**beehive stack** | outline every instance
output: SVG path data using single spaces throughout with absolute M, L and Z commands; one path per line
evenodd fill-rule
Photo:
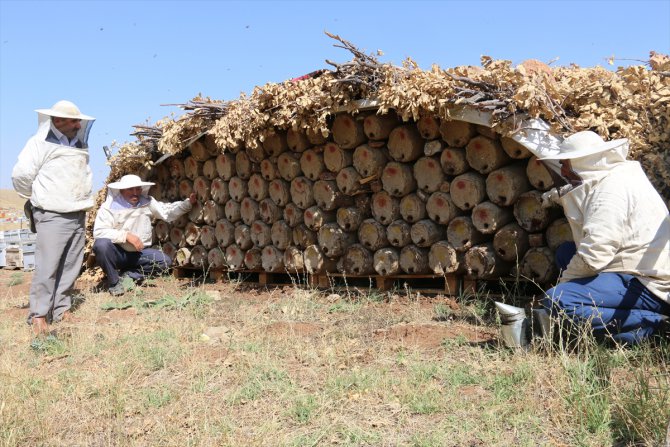
M 523 275 L 543 283 L 553 280 L 557 274 L 552 253 L 558 244 L 571 238 L 570 231 L 558 208 L 541 208 L 541 194 L 553 186 L 552 176 L 523 146 L 484 127 L 461 121 L 443 120 L 430 116 L 407 122 L 401 121 L 392 110 L 384 114 L 367 111 L 355 115 L 337 113 L 327 135 L 277 129 L 256 148 L 237 147 L 223 152 L 209 136 L 195 141 L 186 150 L 154 168 L 152 178 L 157 184 L 152 193 L 159 200 L 174 201 L 196 192 L 199 202 L 187 216 L 171 224 L 160 221 L 155 224 L 156 241 L 179 265 L 201 268 L 249 269 L 273 272 L 344 273 L 350 275 L 459 274 L 488 279 L 508 275 L 515 267 Z

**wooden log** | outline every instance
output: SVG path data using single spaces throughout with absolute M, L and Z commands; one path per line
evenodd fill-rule
M 219 155 L 215 158 L 216 169 L 219 177 L 228 182 L 232 177 L 236 175 L 236 159 L 234 155 L 230 153 L 223 153 Z
M 424 145 L 424 156 L 432 156 L 437 154 L 441 154 L 446 145 L 442 140 L 437 139 L 433 140 L 426 141 Z
M 169 169 L 170 177 L 175 180 L 179 180 L 185 177 L 185 170 L 183 160 L 172 157 L 166 162 Z
M 393 110 L 389 110 L 385 115 L 376 114 L 368 115 L 363 121 L 363 130 L 368 139 L 373 140 L 384 140 L 388 139 L 391 132 L 398 124 L 398 118 L 396 114 Z
M 228 182 L 220 178 L 216 178 L 211 182 L 210 189 L 210 194 L 213 200 L 219 204 L 224 205 L 230 199 L 230 195 L 228 186 Z
M 165 255 L 166 255 L 172 260 L 174 260 L 175 256 L 176 253 L 178 249 L 177 248 L 173 243 L 170 242 L 166 242 L 161 245 L 161 249 Z
M 264 198 L 259 204 L 259 215 L 261 220 L 267 224 L 271 224 L 278 221 L 282 219 L 283 209 L 278 206 L 269 198 Z
M 201 245 L 195 245 L 191 250 L 190 262 L 193 267 L 200 268 L 204 270 L 208 269 L 208 254 L 209 250 Z
M 291 245 L 284 250 L 284 257 L 283 262 L 285 267 L 288 272 L 297 273 L 301 272 L 305 269 L 304 264 L 303 249 L 296 246 Z
M 417 222 L 411 227 L 410 236 L 413 243 L 419 247 L 429 248 L 432 244 L 437 242 L 445 237 L 445 228 L 441 226 L 429 219 L 424 219 Z
M 214 158 L 210 158 L 203 163 L 203 176 L 210 181 L 218 177 L 218 172 L 216 168 L 216 161 Z
M 372 216 L 379 222 L 385 225 L 389 224 L 400 217 L 399 200 L 385 191 L 383 191 L 373 194 L 371 206 Z
M 486 191 L 490 200 L 497 205 L 502 206 L 508 206 L 513 205 L 521 194 L 529 190 L 531 187 L 525 174 L 525 166 L 519 163 L 506 166 L 491 172 L 486 179 Z
M 243 250 L 247 250 L 251 248 L 254 244 L 251 238 L 251 228 L 247 225 L 241 224 L 235 226 L 234 233 L 235 245 L 239 248 Z
M 198 177 L 203 175 L 203 161 L 197 161 L 193 156 L 189 156 L 184 159 L 184 173 L 187 178 L 191 180 L 195 180 Z
M 211 226 L 215 226 L 217 222 L 225 216 L 224 209 L 221 205 L 212 200 L 207 200 L 209 201 L 204 202 L 203 209 L 203 219 L 206 224 Z
M 386 276 L 396 275 L 400 272 L 399 253 L 397 249 L 385 247 L 375 251 L 373 258 L 373 266 L 375 270 L 379 275 Z
M 470 167 L 467 161 L 465 149 L 461 148 L 457 148 L 445 147 L 440 156 L 440 161 L 443 171 L 448 175 L 459 175 L 468 171 Z
M 156 236 L 158 241 L 162 243 L 168 241 L 171 227 L 169 223 L 165 221 L 161 220 L 157 220 L 154 227 Z
M 341 207 L 349 206 L 353 203 L 352 199 L 339 190 L 335 180 L 319 180 L 314 183 L 313 190 L 313 195 L 315 203 L 322 209 L 328 211 Z
M 429 250 L 428 261 L 429 267 L 434 274 L 439 275 L 444 275 L 461 271 L 462 267 L 463 256 L 446 240 L 441 240 L 432 245 Z
M 342 256 L 344 253 L 345 249 L 355 241 L 355 237 L 350 233 L 345 232 L 335 223 L 327 223 L 318 230 L 318 242 L 324 253 L 327 256 L 335 258 Z
M 210 159 L 215 157 L 222 152 L 222 148 L 216 143 L 216 139 L 214 135 L 208 132 L 199 139 L 204 145 L 208 154 Z
M 304 211 L 303 216 L 303 220 L 305 224 L 310 230 L 314 231 L 318 231 L 321 227 L 327 223 L 334 222 L 336 219 L 336 212 L 332 211 L 324 210 L 317 206 L 312 206 Z
M 542 161 L 538 160 L 534 155 L 528 161 L 526 168 L 526 174 L 531 185 L 536 189 L 542 191 L 546 191 L 554 187 L 554 181 L 549 171 Z
M 421 274 L 429 272 L 430 270 L 428 262 L 428 250 L 424 248 L 420 248 L 414 245 L 410 244 L 401 249 L 399 257 L 399 263 L 401 270 L 408 274 Z
M 279 177 L 279 173 L 277 165 L 277 160 L 273 158 L 274 159 L 268 159 L 266 158 L 260 162 L 261 175 L 263 179 L 269 182 Z
M 479 204 L 473 208 L 471 217 L 473 224 L 477 230 L 484 234 L 493 234 L 508 223 L 514 220 L 513 214 L 510 208 L 501 207 L 489 201 L 486 201 Z
M 244 257 L 244 265 L 246 269 L 253 270 L 258 270 L 262 269 L 262 249 L 257 247 L 253 247 L 245 252 Z
M 562 243 L 574 241 L 571 228 L 567 219 L 565 218 L 559 218 L 550 223 L 545 233 L 547 245 L 551 250 L 556 250 Z
M 439 128 L 442 139 L 451 147 L 465 147 L 473 137 L 477 134 L 475 126 L 473 124 L 462 121 L 457 121 L 441 120 L 440 126 Z
M 183 200 L 184 199 L 188 198 L 193 191 L 193 184 L 191 180 L 187 179 L 183 179 L 179 181 L 179 198 Z
M 401 162 L 409 162 L 414 161 L 423 155 L 423 149 L 425 141 L 421 137 L 415 125 L 411 124 L 399 125 L 390 133 L 388 141 L 388 152 L 390 157 L 396 161 Z
M 170 180 L 171 176 L 170 175 L 170 171 L 166 163 L 162 163 L 154 166 L 154 177 L 157 183 L 161 183 L 162 184 L 166 183 Z
M 326 169 L 325 166 L 323 154 L 313 149 L 308 149 L 303 152 L 300 158 L 300 166 L 304 176 L 313 181 L 318 180 L 321 173 Z
M 295 152 L 302 152 L 306 150 L 311 145 L 307 136 L 303 130 L 291 128 L 287 130 L 286 138 L 288 149 Z
M 536 190 L 532 190 L 520 195 L 514 206 L 514 216 L 518 224 L 525 230 L 531 233 L 542 231 L 547 228 L 550 223 L 557 217 L 557 208 L 543 208 L 541 199 L 542 193 Z
M 367 248 L 360 244 L 353 244 L 347 248 L 343 256 L 343 265 L 345 273 L 355 275 L 367 275 L 374 272 L 373 255 Z
M 350 166 L 344 168 L 337 174 L 336 181 L 337 188 L 343 193 L 349 195 L 354 195 L 363 190 L 363 187 L 361 183 L 361 177 L 354 167 Z
M 180 247 L 175 253 L 173 260 L 173 264 L 180 267 L 187 266 L 191 265 L 191 252 L 190 248 L 184 247 Z
M 188 213 L 188 217 L 190 221 L 195 223 L 200 224 L 204 223 L 204 210 L 203 205 L 199 202 L 195 202 L 197 203 L 193 204 L 191 209 Z
M 440 137 L 440 122 L 439 118 L 427 115 L 423 115 L 417 122 L 416 125 L 420 135 L 423 139 L 428 140 L 435 140 Z
M 509 158 L 502 148 L 498 140 L 494 140 L 480 135 L 471 139 L 466 148 L 466 159 L 471 167 L 482 174 L 487 174 L 501 167 L 509 162 Z
M 240 213 L 242 221 L 247 225 L 252 225 L 253 222 L 260 219 L 260 211 L 258 202 L 249 197 L 245 197 L 242 201 L 240 205 Z
M 202 140 L 203 139 L 199 139 L 194 141 L 189 145 L 188 150 L 192 157 L 197 161 L 203 162 L 211 157 L 209 151 Z
M 240 177 L 232 177 L 229 182 L 228 185 L 229 192 L 232 199 L 240 203 L 244 198 L 248 196 L 248 182 Z
M 352 165 L 353 161 L 353 152 L 345 150 L 341 148 L 336 144 L 331 142 L 326 144 L 323 149 L 323 161 L 327 170 L 336 173 L 347 167 Z
M 292 236 L 293 244 L 304 250 L 309 246 L 318 243 L 318 238 L 316 232 L 309 229 L 304 223 L 301 223 L 292 228 Z
M 284 259 L 284 253 L 276 247 L 270 245 L 262 248 L 262 267 L 264 271 L 269 272 L 281 272 L 285 270 L 283 261 Z
M 188 246 L 194 246 L 200 243 L 201 227 L 192 222 L 189 222 L 184 229 L 184 240 Z
M 450 221 L 447 228 L 447 240 L 457 251 L 464 252 L 468 250 L 473 246 L 481 243 L 486 240 L 486 236 L 478 231 L 473 224 L 470 216 L 458 216 Z
M 241 217 L 241 208 L 240 203 L 234 200 L 228 200 L 224 207 L 224 212 L 227 220 L 233 223 L 240 221 Z
M 548 284 L 554 282 L 558 275 L 558 270 L 554 260 L 554 252 L 547 247 L 535 247 L 529 249 L 524 256 L 520 268 L 521 275 L 534 281 L 540 284 Z
M 193 185 L 193 189 L 196 194 L 199 201 L 205 202 L 211 199 L 211 182 L 207 178 L 203 176 L 199 176 L 194 180 Z
M 283 218 L 292 228 L 299 224 L 303 222 L 303 210 L 293 203 L 288 203 L 285 207 L 283 211 Z
M 417 184 L 412 172 L 412 169 L 411 165 L 397 162 L 390 162 L 384 167 L 381 178 L 383 189 L 393 196 L 396 197 L 402 197 L 417 189 L 416 188 Z
M 370 250 L 375 251 L 381 248 L 389 245 L 386 233 L 386 227 L 374 219 L 369 218 L 363 221 L 360 226 L 357 233 L 359 242 Z
M 280 179 L 273 179 L 268 186 L 270 199 L 279 207 L 284 207 L 289 203 L 291 198 L 290 193 L 290 185 L 287 181 Z
M 496 257 L 492 243 L 483 244 L 471 247 L 465 254 L 464 259 L 465 268 L 468 275 L 476 278 L 485 279 L 495 278 L 508 273 L 511 268 L 511 264 L 504 261 Z
M 344 207 L 338 209 L 336 213 L 336 220 L 338 224 L 343 230 L 348 232 L 357 231 L 362 221 L 367 217 L 363 211 L 356 207 Z
M 272 157 L 273 156 L 275 157 L 286 151 L 288 149 L 287 136 L 287 132 L 283 130 L 275 129 L 271 129 L 265 136 L 262 145 L 265 153 Z
M 249 156 L 247 152 L 243 151 L 239 151 L 235 156 L 236 176 L 241 179 L 245 180 L 249 179 L 252 173 L 252 161 Z
M 366 139 L 362 121 L 355 118 L 347 114 L 342 113 L 337 115 L 334 120 L 331 129 L 334 141 L 343 149 L 352 149 L 363 143 Z
M 455 217 L 462 214 L 462 212 L 454 203 L 449 193 L 439 192 L 439 191 L 431 194 L 426 203 L 426 212 L 429 218 L 440 224 L 446 225 Z
M 318 245 L 314 244 L 307 247 L 304 252 L 304 265 L 308 273 L 312 274 L 316 274 L 336 271 L 337 260 L 327 257 Z
M 226 247 L 225 253 L 225 261 L 226 267 L 230 270 L 238 270 L 244 268 L 244 259 L 245 251 L 235 244 Z
M 208 251 L 207 258 L 210 268 L 221 268 L 225 266 L 225 252 L 219 247 L 214 247 Z
M 184 228 L 190 221 L 188 213 L 187 213 L 180 216 L 171 223 L 171 227 Z
M 417 160 L 413 167 L 413 173 L 419 189 L 425 192 L 430 193 L 438 191 L 445 180 L 444 172 L 442 169 L 439 159 L 436 157 L 422 157 Z
M 307 128 L 305 132 L 308 140 L 312 146 L 322 145 L 325 144 L 327 140 L 330 135 L 330 132 L 328 128 L 321 129 L 319 128 Z
M 508 137 L 501 137 L 500 139 L 503 149 L 510 158 L 515 159 L 524 159 L 532 157 L 532 153 L 520 143 L 513 139 Z
M 250 178 L 247 184 L 247 188 L 249 196 L 258 202 L 264 199 L 268 196 L 268 182 L 264 179 L 259 174 L 255 173 Z
M 215 237 L 219 246 L 223 248 L 227 247 L 235 242 L 235 225 L 227 219 L 221 219 L 215 224 L 214 231 Z
M 484 176 L 478 173 L 470 171 L 455 177 L 451 183 L 450 195 L 453 202 L 459 209 L 466 211 L 472 209 L 486 198 L 486 184 Z
M 509 262 L 518 263 L 523 257 L 529 247 L 528 233 L 524 230 L 516 223 L 512 222 L 501 228 L 495 235 L 493 241 L 493 246 L 497 256 L 504 260 Z
M 271 227 L 265 223 L 259 220 L 257 220 L 250 225 L 250 233 L 251 239 L 255 246 L 260 247 L 264 247 L 272 243 L 271 231 Z
M 149 191 L 149 195 L 155 198 L 156 200 L 161 201 L 165 201 L 165 195 L 164 188 L 163 184 L 159 183 L 155 183 L 154 185 L 150 187 Z
M 293 243 L 293 236 L 292 229 L 284 220 L 280 220 L 273 223 L 271 227 L 271 239 L 274 246 L 280 250 L 284 250 Z
M 481 125 L 477 125 L 476 123 L 475 128 L 478 134 L 486 137 L 492 139 L 496 139 L 500 136 L 499 135 L 496 131 L 491 128 L 487 126 Z
M 308 208 L 315 203 L 313 188 L 313 182 L 306 178 L 301 176 L 291 181 L 290 187 L 291 201 L 303 210 Z
M 411 243 L 411 225 L 405 220 L 400 219 L 394 221 L 386 227 L 386 234 L 388 242 L 392 245 L 396 247 L 403 247 Z
M 412 193 L 403 197 L 400 201 L 399 206 L 400 214 L 404 220 L 410 223 L 415 223 L 422 219 L 426 216 L 426 203 L 416 194 Z
M 353 155 L 353 165 L 357 172 L 363 177 L 369 177 L 375 175 L 380 175 L 387 162 L 388 162 L 387 151 L 382 150 L 382 148 L 376 148 L 366 144 L 364 144 L 357 147 Z
M 252 168 L 254 163 L 260 165 L 261 161 L 269 156 L 264 150 L 262 145 L 258 144 L 259 145 L 251 146 L 247 147 L 246 151 L 249 158 L 252 163 Z M 253 167 L 252 170 L 253 173 Z

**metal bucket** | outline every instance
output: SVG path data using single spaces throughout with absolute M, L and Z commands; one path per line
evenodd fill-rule
M 528 326 L 529 320 L 524 309 L 498 302 L 494 302 L 499 313 L 501 322 L 501 337 L 506 346 L 512 348 L 525 347 L 529 344 L 528 331 Z

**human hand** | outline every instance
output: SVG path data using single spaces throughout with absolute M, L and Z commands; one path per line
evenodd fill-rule
M 126 236 L 126 242 L 132 244 L 137 251 L 140 252 L 144 249 L 144 244 L 138 236 L 133 233 L 128 232 Z
M 191 193 L 188 198 L 191 204 L 191 205 L 195 205 L 197 202 L 197 198 L 196 193 Z
M 553 206 L 558 203 L 559 195 L 557 188 L 553 188 L 548 191 L 542 194 L 540 201 L 542 208 L 549 208 Z

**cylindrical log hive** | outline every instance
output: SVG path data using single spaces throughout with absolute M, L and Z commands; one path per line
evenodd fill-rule
M 479 203 L 485 200 L 486 194 L 485 178 L 481 174 L 474 172 L 468 172 L 455 177 L 452 182 L 450 190 L 451 198 L 457 207 L 465 211 L 472 209 Z
M 528 235 L 526 231 L 521 228 L 517 223 L 509 223 L 500 229 L 495 235 L 493 241 L 493 246 L 497 256 L 506 261 L 517 263 L 522 259 L 529 247 Z
M 393 246 L 402 248 L 412 242 L 411 234 L 411 230 L 412 226 L 406 221 L 400 219 L 393 222 L 386 227 L 386 234 L 388 242 Z

